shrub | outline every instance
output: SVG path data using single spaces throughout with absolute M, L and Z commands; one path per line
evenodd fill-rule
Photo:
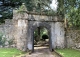
M 0 45 L 2 45 L 4 47 L 5 46 L 6 38 L 2 36 L 4 35 L 1 33 L 0 34 Z
M 12 45 L 13 44 L 13 40 L 15 39 L 11 39 L 8 41 L 9 45 Z

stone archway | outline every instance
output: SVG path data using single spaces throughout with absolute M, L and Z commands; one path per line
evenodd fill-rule
M 57 15 L 56 13 L 55 15 L 48 15 L 45 13 L 30 12 L 26 10 L 22 10 L 22 11 L 18 12 L 19 10 L 13 10 L 13 19 L 10 21 L 10 24 L 9 24 L 9 21 L 8 22 L 5 22 L 5 24 L 2 26 L 3 28 L 1 28 L 1 30 L 3 33 L 5 33 L 6 38 L 8 36 L 10 37 L 10 39 L 14 39 L 14 45 L 15 45 L 15 47 L 17 47 L 17 49 L 22 50 L 22 51 L 27 51 L 27 49 L 30 50 L 34 51 L 34 47 L 33 47 L 33 40 L 34 40 L 33 36 L 35 36 L 33 35 L 34 34 L 34 31 L 36 28 L 41 26 L 45 27 L 46 29 L 49 30 L 49 38 L 50 38 L 50 41 L 49 41 L 50 42 L 50 46 L 49 47 L 50 47 L 50 51 L 52 51 L 52 49 L 54 49 L 54 48 L 64 48 L 66 46 L 66 43 L 65 43 L 65 36 L 64 35 L 65 35 L 65 31 L 64 31 L 64 20 L 63 17 L 62 17 L 63 15 Z M 8 31 L 6 32 L 6 31 L 4 31 L 5 27 Z M 9 28 L 6 28 L 6 27 L 9 27 Z M 6 27 L 3 26 L 6 26 Z M 25 9 L 25 8 L 24 8 Z
M 45 29 L 49 30 L 49 35 L 50 41 L 49 40 L 50 44 L 49 48 L 50 46 L 50 51 L 51 51 L 55 48 L 64 48 L 65 46 L 65 38 L 64 34 L 65 36 L 64 25 L 64 21 L 61 15 L 54 15 L 50 16 L 45 14 L 39 14 L 35 12 L 33 12 L 23 11 L 23 14 L 19 13 L 17 13 L 16 9 L 15 12 L 13 15 L 14 17 L 13 16 L 13 21 L 15 21 L 15 23 L 13 23 L 14 28 L 15 27 L 14 31 L 15 29 L 14 33 L 14 37 L 16 41 L 16 45 L 18 49 L 25 51 L 28 49 L 34 51 L 33 42 L 34 44 L 33 39 L 34 41 L 33 35 L 34 37 L 33 33 L 34 35 L 34 31 L 36 28 L 41 26 L 47 28 Z
M 29 24 L 30 24 L 29 29 L 29 36 L 32 36 L 29 38 L 29 42 L 33 41 L 32 42 L 32 51 L 34 51 L 34 43 L 33 45 L 34 41 L 34 31 L 37 27 L 41 27 L 41 26 L 46 28 L 48 30 L 49 34 L 49 48 L 51 52 L 52 50 L 52 46 L 51 33 L 51 27 L 50 23 L 44 22 L 38 21 L 40 22 L 36 21 L 30 21 Z
M 31 36 L 32 46 L 32 53 L 34 50 L 34 32 L 37 27 L 44 27 L 48 30 L 49 36 L 49 50 L 52 51 L 53 49 L 52 50 L 52 46 L 51 33 L 51 26 L 46 22 L 37 22 L 37 20 L 34 26 L 34 23 L 32 27 L 31 28 L 31 32 L 32 30 L 31 34 L 32 38 Z

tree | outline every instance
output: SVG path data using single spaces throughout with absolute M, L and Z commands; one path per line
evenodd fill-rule
M 0 23 L 4 23 L 4 20 L 7 19 L 12 19 L 12 17 L 13 15 L 12 16 L 13 12 L 12 12 L 14 7 L 18 7 L 21 3 L 19 0 L 15 1 L 17 0 L 1 0 L 0 3 Z
M 22 3 L 25 3 L 26 6 L 28 11 L 33 11 L 35 7 L 35 11 L 40 13 L 41 12 L 41 8 L 42 9 L 47 12 L 48 11 L 50 11 L 50 4 L 52 0 L 1 0 L 0 3 L 1 4 L 0 7 L 1 5 L 0 10 L 0 14 L 1 18 L 0 16 L 0 22 L 2 22 L 3 24 L 5 18 L 6 19 L 12 19 L 12 17 L 13 11 L 12 13 L 13 8 L 19 8 L 19 5 L 20 7 Z
M 80 18 L 79 20 L 80 16 L 80 0 L 58 0 L 59 4 L 57 5 L 59 5 L 58 9 L 58 13 L 61 14 L 65 15 L 64 16 L 68 21 L 69 28 L 70 27 L 79 29 L 80 27 Z
M 28 11 L 33 11 L 35 7 L 35 11 L 40 12 L 42 10 L 40 9 L 46 10 L 48 8 L 49 10 L 50 6 L 50 5 L 52 1 L 52 0 L 22 0 L 23 3 L 25 3 Z

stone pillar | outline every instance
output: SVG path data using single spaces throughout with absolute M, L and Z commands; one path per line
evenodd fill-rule
M 26 51 L 27 49 L 27 36 L 28 32 L 27 34 L 28 26 L 28 20 L 23 19 L 25 20 L 20 19 L 18 20 L 17 33 L 17 48 L 23 51 Z
M 64 34 L 65 34 L 64 30 L 64 26 L 63 22 L 55 22 L 55 36 L 57 41 L 56 42 L 56 47 L 59 48 L 64 48 L 65 44 L 65 39 Z
M 27 41 L 28 37 L 27 39 L 28 33 L 28 19 L 27 21 L 28 18 L 27 9 L 24 3 L 23 3 L 19 9 L 13 10 L 13 20 L 15 20 L 15 25 L 14 23 L 15 28 L 15 32 L 14 36 L 16 40 L 16 47 L 21 50 L 24 51 L 28 50 L 27 49 Z
M 28 26 L 29 24 L 28 29 L 29 27 L 28 32 L 28 41 L 27 46 L 28 50 L 31 50 L 29 51 L 33 50 L 33 38 L 34 34 L 33 36 L 34 31 L 33 33 L 33 28 L 31 24 L 30 25 L 30 21 L 29 23 Z M 31 23 L 32 23 L 32 22 L 31 21 Z
M 51 23 L 51 34 L 52 46 L 53 50 L 56 46 L 56 42 L 55 31 L 55 23 Z

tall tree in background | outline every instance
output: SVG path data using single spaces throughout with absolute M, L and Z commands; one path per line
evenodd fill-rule
M 58 9 L 58 13 L 65 15 L 64 16 L 68 21 L 69 28 L 70 27 L 75 29 L 77 29 L 75 28 L 80 29 L 80 0 L 58 0 L 59 3 L 58 6 L 59 4 Z
M 12 16 L 13 12 L 12 12 L 14 7 L 18 7 L 21 3 L 19 0 L 15 1 L 17 0 L 1 0 L 0 3 L 0 23 L 4 23 L 4 20 L 7 19 L 12 19 L 12 17 L 13 15 Z
M 17 7 L 21 6 L 22 3 L 25 3 L 26 6 L 28 11 L 33 11 L 35 7 L 35 11 L 38 12 L 42 11 L 40 10 L 42 9 L 47 12 L 47 11 L 51 10 L 50 7 L 51 1 L 53 0 L 1 0 L 0 3 L 0 7 L 1 5 L 0 10 L 0 22 L 4 22 L 4 19 L 11 19 L 12 17 L 13 12 L 12 14 L 13 7 L 14 8 L 19 8 Z
M 43 9 L 44 10 L 49 10 L 50 9 L 50 5 L 52 1 L 53 0 L 22 0 L 23 3 L 25 3 L 28 11 L 33 11 L 35 7 L 35 11 L 39 12 Z

